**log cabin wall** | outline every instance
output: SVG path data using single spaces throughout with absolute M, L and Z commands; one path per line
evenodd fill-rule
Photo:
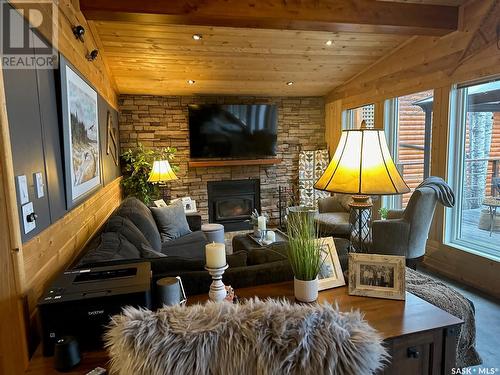
M 375 127 L 383 127 L 383 115 L 384 101 L 391 98 L 412 94 L 427 90 L 434 90 L 434 107 L 432 131 L 431 175 L 446 177 L 450 94 L 453 85 L 457 83 L 500 76 L 500 55 L 493 29 L 487 36 L 490 43 L 486 45 L 473 45 L 475 53 L 470 53 L 469 45 L 490 12 L 494 1 L 467 1 L 461 8 L 461 24 L 459 30 L 442 37 L 414 37 L 367 69 L 332 91 L 326 98 L 326 135 L 330 150 L 334 149 L 340 136 L 342 115 L 342 111 L 371 103 L 375 103 Z M 427 266 L 449 277 L 473 286 L 498 297 L 500 292 L 496 287 L 500 282 L 500 262 L 472 254 L 444 244 L 444 208 L 438 204 L 429 236 L 425 261 Z
M 34 347 L 28 348 L 28 332 L 31 339 L 36 329 L 29 329 L 36 315 L 36 303 L 43 291 L 58 273 L 66 267 L 76 257 L 87 241 L 99 228 L 121 201 L 120 177 L 108 183 L 83 203 L 70 211 L 46 229 L 27 242 L 22 243 L 20 234 L 21 230 L 17 210 L 15 179 L 10 141 L 7 108 L 5 97 L 4 76 L 0 73 L 0 123 L 1 127 L 0 148 L 0 181 L 3 187 L 0 191 L 0 222 L 8 236 L 0 241 L 0 257 L 3 265 L 1 297 L 2 301 L 1 315 L 2 331 L 0 342 L 0 373 L 22 373 L 18 370 L 27 365 L 28 354 Z M 117 98 L 113 81 L 103 60 L 99 57 L 93 62 L 87 61 L 86 55 L 98 45 L 82 14 L 77 11 L 70 0 L 57 1 L 58 17 L 57 22 L 51 17 L 53 25 L 57 26 L 58 38 L 56 47 L 66 58 L 97 91 L 112 108 L 117 108 Z M 84 43 L 77 41 L 71 30 L 74 25 L 83 25 L 86 30 Z M 49 17 L 48 3 L 29 3 L 29 7 L 37 7 L 44 17 Z M 38 31 L 49 40 L 50 30 L 43 28 L 48 24 L 44 23 Z M 8 335 L 4 335 L 4 326 L 19 339 L 15 340 Z M 5 358 L 5 353 L 16 353 L 18 360 L 13 356 Z M 16 7 L 22 7 L 24 3 L 12 3 Z M 10 301 L 10 306 L 4 305 L 4 301 Z M 3 312 L 9 313 L 4 317 Z

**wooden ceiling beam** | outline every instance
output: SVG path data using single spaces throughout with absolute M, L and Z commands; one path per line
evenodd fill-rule
M 178 0 L 174 1 L 156 0 L 141 1 L 133 0 L 80 0 L 80 8 L 87 20 L 104 21 L 138 22 L 145 24 L 167 24 L 251 28 L 343 32 L 361 32 L 440 36 L 456 30 L 458 26 L 458 7 L 452 6 L 365 0 L 260 0 Z

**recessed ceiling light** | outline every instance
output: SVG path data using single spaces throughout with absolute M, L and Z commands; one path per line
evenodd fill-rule
M 328 46 L 329 46 L 333 45 L 333 41 L 332 40 L 328 40 L 324 43 Z
M 195 82 L 196 81 L 189 79 L 191 80 L 187 80 L 187 82 L 189 85 L 193 85 Z
M 200 34 L 193 34 L 192 37 L 194 40 L 200 40 L 204 37 Z
M 286 85 L 290 86 L 294 84 L 294 82 L 293 81 L 289 81 L 285 83 L 287 84 Z

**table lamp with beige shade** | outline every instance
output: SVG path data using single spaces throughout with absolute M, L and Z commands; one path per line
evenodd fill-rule
M 162 193 L 162 197 L 167 203 L 169 200 L 168 192 L 167 190 L 166 183 L 170 181 L 177 180 L 178 178 L 172 169 L 168 161 L 169 160 L 154 160 L 152 168 L 148 180 L 148 182 L 154 183 L 159 185 Z
M 370 240 L 370 222 L 372 205 L 370 195 L 387 195 L 402 194 L 410 191 L 396 167 L 390 155 L 383 130 L 368 128 L 363 119 L 360 129 L 343 130 L 338 146 L 330 163 L 323 174 L 316 182 L 314 186 L 317 189 L 335 193 L 352 194 L 353 201 L 349 204 L 351 208 L 351 248 L 356 251 L 364 252 L 368 251 L 368 244 Z

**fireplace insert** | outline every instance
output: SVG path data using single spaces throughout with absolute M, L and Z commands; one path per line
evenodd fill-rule
M 208 197 L 209 219 L 210 223 L 219 223 L 224 225 L 226 231 L 231 231 L 251 229 L 251 225 L 249 220 L 254 209 L 260 212 L 260 181 L 257 179 L 248 179 L 244 180 L 230 180 L 214 182 L 208 182 Z

